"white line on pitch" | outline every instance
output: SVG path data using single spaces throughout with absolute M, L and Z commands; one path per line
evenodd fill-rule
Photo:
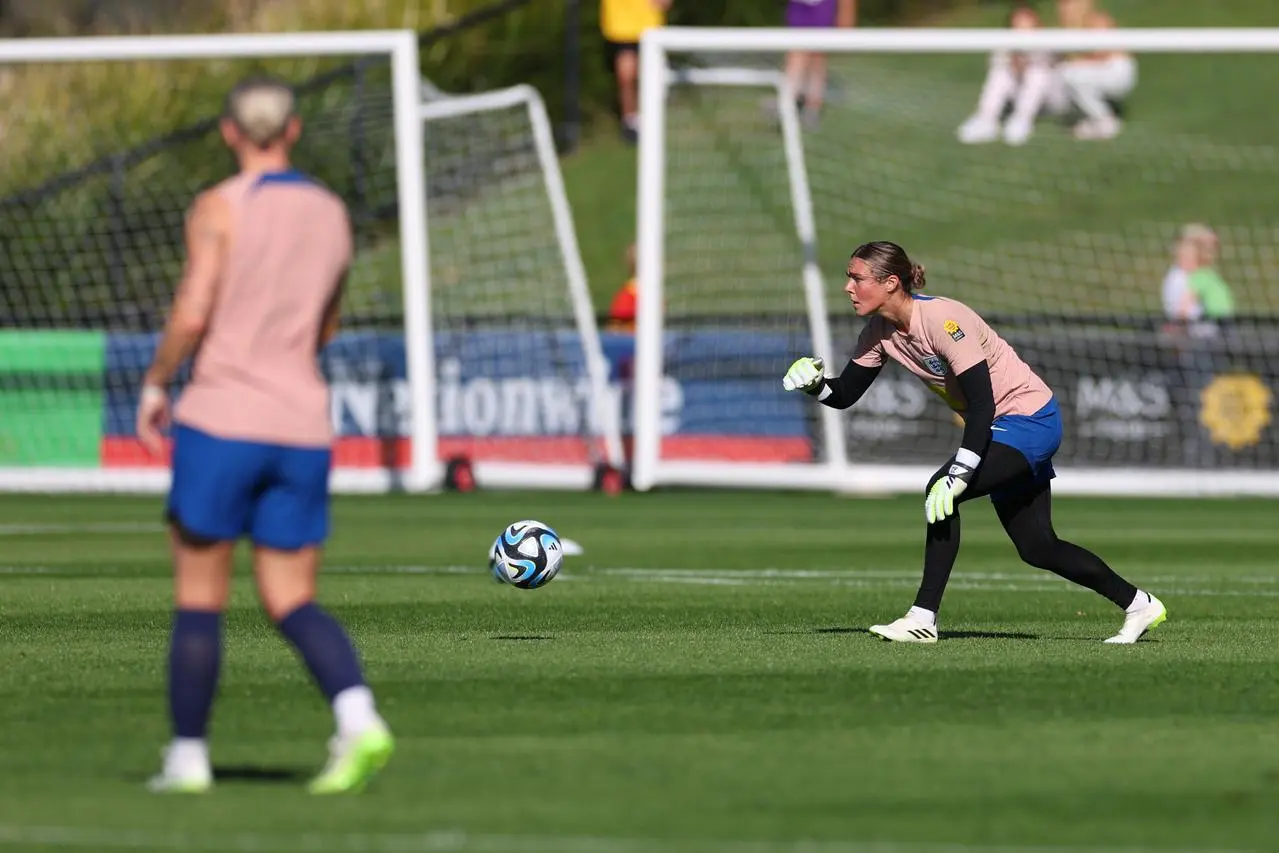
M 103 522 L 105 523 L 25 524 L 0 524 L 0 537 L 9 537 L 64 534 L 109 534 L 154 533 L 163 532 L 166 528 L 160 523 L 135 523 L 123 522 L 117 523 Z
M 846 569 L 823 570 L 683 568 L 679 569 L 627 567 L 574 570 L 566 570 L 559 582 L 572 582 L 613 578 L 629 582 L 707 586 L 799 586 L 825 582 L 830 585 L 868 589 L 910 586 L 918 584 L 919 572 L 907 570 Z M 1168 584 L 1158 589 L 1161 594 L 1191 597 L 1236 597 L 1279 598 L 1279 590 L 1258 588 L 1279 583 L 1279 577 L 1184 576 L 1167 575 L 1141 578 L 1144 584 Z M 976 590 L 1033 593 L 1068 589 L 1068 582 L 1049 574 L 1027 569 L 1027 573 L 958 573 L 952 577 L 949 587 Z M 484 567 L 456 565 L 440 566 L 386 564 L 382 565 L 337 565 L 325 567 L 323 571 L 334 574 L 462 575 L 485 575 Z M 30 565 L 0 565 L 0 576 L 38 576 L 116 574 L 121 571 L 118 567 L 82 568 Z M 1232 583 L 1252 587 L 1248 589 L 1197 588 L 1199 584 L 1229 587 Z
M 335 853 L 342 851 L 369 853 L 599 853 L 849 853 L 1061 853 L 1248 853 L 1243 851 L 1148 848 L 983 845 L 935 843 L 831 841 L 746 841 L 618 838 L 614 837 L 469 834 L 461 831 L 441 831 L 418 834 L 326 834 L 310 833 L 293 835 L 244 832 L 221 835 L 209 832 L 194 834 L 123 829 L 42 826 L 0 825 L 0 846 L 17 845 L 67 849 L 182 850 L 233 853 Z
M 676 568 L 606 567 L 589 569 L 589 573 L 630 577 L 708 576 L 745 579 L 756 581 L 777 579 L 784 580 L 814 580 L 919 578 L 921 571 L 910 569 L 796 569 L 774 568 L 745 569 L 713 568 Z M 1279 584 L 1279 574 L 1271 576 L 1189 575 L 1166 575 L 1143 577 L 1143 582 L 1184 583 L 1205 583 Z M 974 572 L 960 571 L 957 575 L 971 580 L 1016 581 L 1050 584 L 1061 583 L 1061 579 L 1043 571 L 1027 568 L 1025 572 Z

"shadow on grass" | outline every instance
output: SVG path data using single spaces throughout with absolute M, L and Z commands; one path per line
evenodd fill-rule
M 991 639 L 1009 639 L 1028 640 L 1041 639 L 1038 635 L 1016 632 L 972 631 L 944 631 L 939 633 L 939 640 Z
M 861 627 L 843 627 L 835 626 L 831 627 L 796 629 L 768 630 L 762 633 L 769 635 L 798 635 L 821 634 L 869 634 L 868 629 Z
M 304 782 L 314 775 L 315 771 L 297 768 L 279 767 L 267 767 L 255 765 L 215 765 L 213 769 L 215 781 L 219 783 L 236 782 L 293 784 Z
M 292 767 L 270 767 L 255 765 L 215 765 L 213 769 L 214 779 L 216 784 L 231 783 L 301 784 L 307 781 L 317 772 L 317 768 L 307 769 Z M 134 784 L 145 785 L 152 777 L 152 773 L 130 773 L 125 776 L 125 781 Z

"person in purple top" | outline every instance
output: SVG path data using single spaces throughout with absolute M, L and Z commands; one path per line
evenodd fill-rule
M 785 73 L 803 108 L 805 123 L 811 127 L 818 121 L 824 101 L 827 75 L 827 59 L 825 54 L 805 51 L 792 51 L 787 54 Z M 788 27 L 805 28 L 853 27 L 856 16 L 856 0 L 789 0 L 786 12 L 786 23 Z

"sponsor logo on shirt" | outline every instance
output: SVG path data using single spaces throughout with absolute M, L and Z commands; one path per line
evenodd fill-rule
M 956 322 L 952 320 L 947 320 L 943 325 L 944 331 L 955 341 L 961 341 L 965 336 L 964 332 Z

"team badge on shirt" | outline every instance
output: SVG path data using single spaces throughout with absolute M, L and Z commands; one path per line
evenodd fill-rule
M 965 336 L 965 334 L 956 322 L 952 320 L 947 320 L 943 325 L 944 331 L 955 341 L 961 341 Z
M 944 363 L 940 357 L 936 355 L 924 355 L 921 360 L 924 367 L 931 373 L 937 376 L 944 376 L 946 371 Z

